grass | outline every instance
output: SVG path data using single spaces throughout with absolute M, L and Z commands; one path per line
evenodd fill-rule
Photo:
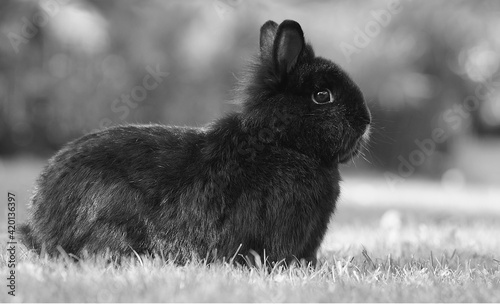
M 320 264 L 314 269 L 303 266 L 295 266 L 287 269 L 276 268 L 269 272 L 262 268 L 244 268 L 222 263 L 206 265 L 201 262 L 193 262 L 184 266 L 176 266 L 165 260 L 148 257 L 131 257 L 119 266 L 106 263 L 103 259 L 86 260 L 79 263 L 68 262 L 63 258 L 53 260 L 41 258 L 18 246 L 16 273 L 17 277 L 17 294 L 15 298 L 8 295 L 5 285 L 0 295 L 0 302 L 202 302 L 437 302 L 500 302 L 500 225 L 499 216 L 494 214 L 466 214 L 451 210 L 447 212 L 414 208 L 396 208 L 390 211 L 374 206 L 356 206 L 343 201 L 339 206 L 320 251 Z M 13 167 L 5 166 L 14 175 L 25 176 L 25 180 L 32 180 L 38 171 L 23 168 L 23 174 Z M 2 277 L 7 277 L 6 250 L 4 244 L 0 249 L 0 273 Z M 19 185 L 12 183 L 9 188 L 18 190 L 22 199 L 24 195 Z M 19 201 L 20 220 L 24 217 L 22 201 Z M 7 228 L 3 218 L 0 222 L 2 232 Z
M 321 264 L 315 269 L 305 267 L 277 268 L 269 272 L 261 268 L 248 269 L 221 263 L 208 266 L 200 262 L 193 262 L 185 266 L 179 267 L 161 259 L 131 257 L 120 266 L 107 264 L 102 260 L 89 260 L 78 263 L 67 262 L 63 259 L 49 260 L 24 251 L 18 256 L 18 295 L 15 300 L 33 302 L 111 302 L 151 302 L 164 301 L 185 302 L 213 301 L 220 302 L 276 302 L 289 301 L 338 302 L 404 302 L 408 301 L 427 302 L 500 302 L 500 238 L 500 225 L 493 220 L 489 220 L 434 217 L 429 216 L 426 221 L 415 224 L 410 221 L 403 221 L 403 227 L 386 227 L 374 221 L 368 221 L 369 214 L 364 214 L 366 222 L 350 224 L 343 220 L 333 224 L 322 248 L 320 258 Z M 12 300 L 4 291 L 0 296 L 2 302 Z M 6 273 L 6 265 L 3 261 L 0 266 L 0 273 Z

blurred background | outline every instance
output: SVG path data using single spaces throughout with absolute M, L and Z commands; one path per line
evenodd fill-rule
M 267 20 L 294 19 L 300 23 L 318 55 L 334 60 L 348 72 L 364 92 L 373 116 L 372 140 L 364 158 L 359 158 L 342 168 L 345 178 L 343 200 L 359 204 L 426 206 L 500 213 L 500 0 L 475 1 L 257 1 L 230 0 L 198 1 L 152 0 L 135 1 L 119 0 L 1 0 L 0 5 L 0 170 L 2 197 L 9 189 L 18 192 L 21 204 L 27 202 L 35 179 L 47 159 L 65 143 L 95 129 L 126 123 L 154 123 L 201 126 L 238 106 L 231 103 L 233 88 L 248 62 L 258 51 L 259 28 Z

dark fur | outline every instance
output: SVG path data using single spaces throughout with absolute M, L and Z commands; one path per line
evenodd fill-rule
M 283 259 L 304 258 L 313 261 L 334 210 L 339 191 L 338 163 L 348 160 L 355 153 L 370 120 L 361 92 L 345 72 L 332 62 L 315 56 L 311 46 L 306 44 L 299 24 L 288 20 L 279 25 L 269 20 L 261 29 L 261 54 L 242 89 L 243 110 L 220 119 L 202 129 L 151 125 L 118 126 L 84 136 L 66 145 L 51 159 L 39 178 L 31 203 L 29 223 L 20 228 L 25 244 L 38 250 L 44 245 L 48 253 L 55 253 L 59 244 L 66 252 L 78 255 L 84 252 L 97 253 L 108 249 L 117 254 L 158 252 L 182 262 L 194 257 L 214 259 L 248 255 L 252 250 L 274 263 Z M 335 97 L 335 102 L 324 105 L 312 103 L 312 92 L 324 87 L 329 88 Z

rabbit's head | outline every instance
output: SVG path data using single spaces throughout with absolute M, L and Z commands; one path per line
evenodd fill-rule
M 359 151 L 360 144 L 367 137 L 370 121 L 370 114 L 360 89 L 340 67 L 331 61 L 315 55 L 311 45 L 305 42 L 303 32 L 297 21 L 285 20 L 279 25 L 272 21 L 268 21 L 262 26 L 260 36 L 260 55 L 243 87 L 243 127 L 252 130 L 264 129 L 268 131 L 259 132 L 259 139 L 265 142 L 278 141 L 283 146 L 295 149 L 307 155 L 313 155 L 328 163 L 346 162 Z

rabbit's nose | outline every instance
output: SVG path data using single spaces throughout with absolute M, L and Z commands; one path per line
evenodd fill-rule
M 363 94 L 360 89 L 356 86 L 355 89 L 352 94 L 354 95 L 354 107 L 355 113 L 359 116 L 359 120 L 360 124 L 366 125 L 370 125 L 371 123 L 371 114 L 367 105 L 364 97 Z
M 365 105 L 365 108 L 361 117 L 361 121 L 366 125 L 370 125 L 371 123 L 371 114 L 367 107 Z
M 366 125 L 370 125 L 371 123 L 371 114 L 368 108 L 364 102 L 363 103 L 358 105 L 357 110 L 357 111 L 359 114 L 359 118 L 360 124 Z

